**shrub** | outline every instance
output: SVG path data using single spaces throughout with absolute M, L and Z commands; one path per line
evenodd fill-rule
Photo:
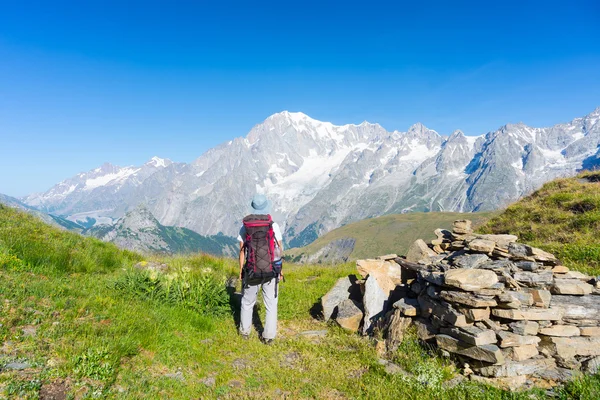
M 225 288 L 225 280 L 208 271 L 192 275 L 190 267 L 182 267 L 178 272 L 162 273 L 152 270 L 142 270 L 132 269 L 128 270 L 113 283 L 113 288 L 144 299 L 153 300 L 194 310 L 202 314 L 221 315 L 229 311 L 229 296 Z

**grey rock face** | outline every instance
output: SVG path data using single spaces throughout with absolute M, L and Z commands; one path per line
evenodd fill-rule
M 548 128 L 532 128 L 522 124 L 509 124 L 477 138 L 469 137 L 458 131 L 446 138 L 420 124 L 413 125 L 407 132 L 389 132 L 376 123 L 338 126 L 312 119 L 301 113 L 283 112 L 272 116 L 254 127 L 246 137 L 234 139 L 206 152 L 189 165 L 156 158 L 139 167 L 118 167 L 108 164 L 61 182 L 45 193 L 31 195 L 22 200 L 30 206 L 86 224 L 111 223 L 144 202 L 161 224 L 188 228 L 204 235 L 222 233 L 235 237 L 242 217 L 248 213 L 248 203 L 255 192 L 264 192 L 274 203 L 273 216 L 283 229 L 286 242 L 293 246 L 305 245 L 324 233 L 349 222 L 390 213 L 417 211 L 475 211 L 497 209 L 535 190 L 548 180 L 572 174 L 578 170 L 596 165 L 600 155 L 600 108 L 584 117 Z

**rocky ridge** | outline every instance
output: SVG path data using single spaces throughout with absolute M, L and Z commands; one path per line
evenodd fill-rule
M 220 233 L 235 237 L 241 218 L 248 212 L 247 203 L 257 191 L 266 193 L 274 204 L 274 217 L 284 230 L 285 241 L 292 247 L 304 246 L 333 229 L 351 222 L 380 215 L 421 211 L 458 211 L 467 212 L 498 209 L 533 191 L 549 180 L 574 174 L 579 169 L 597 167 L 600 153 L 600 108 L 583 117 L 547 128 L 533 128 L 521 123 L 509 124 L 479 137 L 470 137 L 457 130 L 447 138 L 417 122 L 405 132 L 386 130 L 378 124 L 364 123 L 338 126 L 313 119 L 302 113 L 282 112 L 271 116 L 251 129 L 247 136 L 231 140 L 210 150 L 188 165 L 155 158 L 138 167 L 118 167 L 108 164 L 59 183 L 45 193 L 33 194 L 22 199 L 25 203 L 47 213 L 63 216 L 79 224 L 111 223 L 144 202 L 161 224 L 188 228 L 204 235 Z
M 322 299 L 325 320 L 331 319 L 346 329 L 368 335 L 381 332 L 384 339 L 377 343 L 383 353 L 392 354 L 401 342 L 406 328 L 415 325 L 421 341 L 436 345 L 443 354 L 451 355 L 470 379 L 513 390 L 531 386 L 552 387 L 585 372 L 594 373 L 600 371 L 600 277 L 591 277 L 565 267 L 554 255 L 519 242 L 514 235 L 480 235 L 472 232 L 470 220 L 455 221 L 453 231 L 437 229 L 436 238 L 430 244 L 418 239 L 403 258 L 392 254 L 357 262 L 357 271 L 364 279 L 352 282 L 350 278 L 342 278 Z

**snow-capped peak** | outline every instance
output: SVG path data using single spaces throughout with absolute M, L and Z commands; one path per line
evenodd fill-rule
M 151 166 L 158 168 L 162 168 L 166 167 L 172 163 L 172 161 L 168 159 L 165 159 L 155 156 L 148 161 L 144 165 Z

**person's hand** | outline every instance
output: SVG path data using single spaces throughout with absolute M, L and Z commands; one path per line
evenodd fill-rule
M 283 272 L 280 272 L 279 280 L 282 281 L 284 280 L 284 276 Z

